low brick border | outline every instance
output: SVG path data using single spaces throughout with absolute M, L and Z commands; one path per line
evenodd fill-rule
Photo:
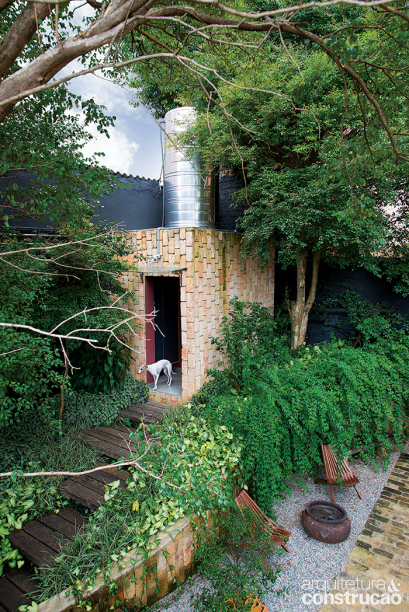
M 399 604 L 380 602 L 374 605 L 353 601 L 334 604 L 328 603 L 321 608 L 319 612 L 409 612 L 409 454 L 402 452 L 395 466 L 357 541 L 355 546 L 337 578 L 338 584 L 343 584 L 347 587 L 346 581 L 350 580 L 357 584 L 369 585 L 369 581 L 375 581 L 375 585 L 379 585 L 379 581 L 385 581 L 387 586 L 393 581 L 403 599 Z M 350 590 L 352 594 L 357 591 L 353 588 L 344 588 L 344 590 Z M 376 587 L 368 591 L 362 593 L 376 592 Z M 378 594 L 388 593 L 388 590 L 381 590 Z
M 137 555 L 131 551 L 119 562 L 114 565 L 111 571 L 111 580 L 118 584 L 118 593 L 113 597 L 109 596 L 102 574 L 97 576 L 92 590 L 85 592 L 84 599 L 93 604 L 93 610 L 100 612 L 107 612 L 118 598 L 127 606 L 151 605 L 169 593 L 186 580 L 193 572 L 193 563 L 192 556 L 194 532 L 192 523 L 198 526 L 200 522 L 199 517 L 183 517 L 165 531 L 152 536 L 151 541 L 160 540 L 160 544 L 152 551 L 148 558 L 141 554 Z M 80 612 L 70 588 L 38 605 L 38 612 Z M 206 518 L 209 525 L 212 521 L 212 515 L 208 513 Z

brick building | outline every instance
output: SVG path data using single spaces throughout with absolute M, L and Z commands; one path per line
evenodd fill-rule
M 258 301 L 269 307 L 273 307 L 274 291 L 274 267 L 273 263 L 260 272 L 257 262 L 253 258 L 240 258 L 240 235 L 235 232 L 196 228 L 165 228 L 134 231 L 128 234 L 136 252 L 150 259 L 159 251 L 163 257 L 157 262 L 139 267 L 124 278 L 124 284 L 135 291 L 138 302 L 131 307 L 143 316 L 148 315 L 148 321 L 141 327 L 135 341 L 135 358 L 131 366 L 131 375 L 145 379 L 145 373 L 137 375 L 140 363 L 152 363 L 165 357 L 173 363 L 177 373 L 173 384 L 169 388 L 162 382 L 157 392 L 151 391 L 150 399 L 173 404 L 188 400 L 202 385 L 210 368 L 217 367 L 220 357 L 210 340 L 211 336 L 217 336 L 222 318 L 228 313 L 230 299 L 236 296 L 243 301 Z M 162 331 L 155 330 L 149 320 L 154 309 L 158 311 L 155 321 Z M 147 373 L 147 381 L 152 388 L 152 377 Z

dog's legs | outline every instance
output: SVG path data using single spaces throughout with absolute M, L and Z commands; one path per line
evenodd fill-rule
M 159 374 L 156 374 L 154 377 L 155 382 L 153 390 L 157 390 L 157 384 L 159 376 Z
M 171 383 L 171 379 L 168 366 L 165 366 L 163 371 L 167 377 L 167 384 L 169 387 Z

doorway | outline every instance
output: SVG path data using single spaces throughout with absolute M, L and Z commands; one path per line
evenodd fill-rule
M 146 355 L 147 363 L 153 363 L 165 358 L 170 361 L 176 374 L 169 388 L 166 384 L 166 377 L 161 374 L 158 384 L 158 391 L 180 396 L 182 390 L 181 379 L 181 326 L 180 303 L 180 287 L 179 278 L 166 276 L 150 277 L 145 276 L 145 312 L 149 320 L 149 316 L 155 309 L 156 313 L 154 320 L 156 325 L 159 329 L 154 329 L 148 320 L 146 324 Z M 147 373 L 148 386 L 153 387 L 153 378 Z
M 179 279 L 171 277 L 154 277 L 154 308 L 157 313 L 155 318 L 155 322 L 159 329 L 155 329 L 155 361 L 162 359 L 168 359 L 176 368 L 181 366 L 181 358 L 180 307 L 180 294 Z

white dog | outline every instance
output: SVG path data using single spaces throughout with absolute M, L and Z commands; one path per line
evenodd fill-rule
M 164 372 L 167 377 L 167 383 L 169 387 L 172 382 L 172 374 L 174 374 L 172 369 L 172 365 L 170 361 L 163 359 L 153 364 L 147 365 L 145 364 L 140 366 L 138 373 L 139 375 L 144 371 L 148 371 L 152 375 L 154 379 L 154 386 L 153 390 L 157 390 L 157 385 L 158 379 L 162 371 Z

